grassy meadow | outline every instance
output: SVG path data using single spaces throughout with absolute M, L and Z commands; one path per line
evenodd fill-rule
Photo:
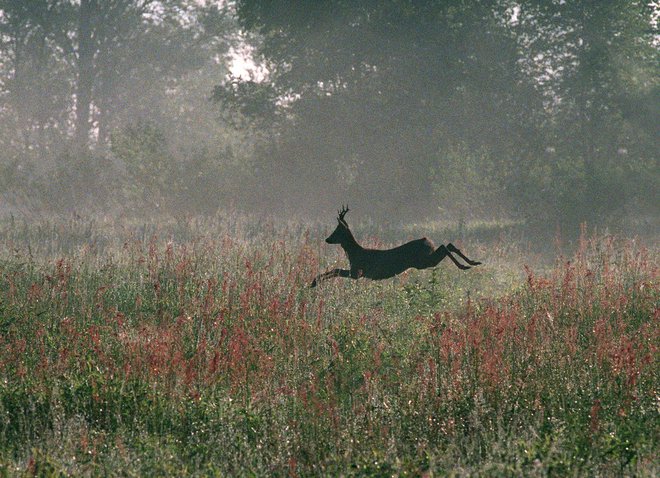
M 463 273 L 446 260 L 433 270 L 410 271 L 394 279 L 377 282 L 333 279 L 312 290 L 308 286 L 314 275 L 336 264 L 347 264 L 341 250 L 322 241 L 335 225 L 284 224 L 234 217 L 157 226 L 96 223 L 78 219 L 25 222 L 10 220 L 0 223 L 0 476 L 118 475 L 123 476 L 197 475 L 202 476 L 655 476 L 659 475 L 660 401 L 658 246 L 607 235 L 584 236 L 569 248 L 557 241 L 550 258 L 519 242 L 487 225 L 453 229 L 393 228 L 387 231 L 351 224 L 362 244 L 386 246 L 425 234 L 437 243 L 453 241 L 470 257 L 485 264 Z

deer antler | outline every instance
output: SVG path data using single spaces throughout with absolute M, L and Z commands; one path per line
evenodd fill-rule
M 338 220 L 339 222 L 343 222 L 345 223 L 344 217 L 347 212 L 349 212 L 349 210 L 348 206 L 343 206 L 342 204 L 342 208 L 339 212 L 338 210 Z

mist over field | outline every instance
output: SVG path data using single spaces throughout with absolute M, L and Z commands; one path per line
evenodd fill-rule
M 0 0 L 0 475 L 43 476 L 657 476 L 660 437 L 658 328 L 660 227 L 660 7 L 657 2 L 625 0 L 324 1 L 98 0 Z M 360 247 L 342 240 L 323 242 L 335 227 L 346 226 L 364 247 L 385 249 L 422 236 L 434 241 L 436 263 L 410 254 L 378 256 L 397 260 L 394 266 L 348 254 Z M 432 247 L 424 240 L 411 249 Z
M 234 210 L 308 219 L 330 214 L 342 203 L 352 204 L 361 219 L 400 222 L 446 220 L 453 222 L 507 220 L 576 233 L 581 223 L 633 232 L 658 232 L 658 9 L 653 3 L 628 1 L 586 2 L 434 2 L 361 5 L 339 1 L 330 5 L 289 3 L 128 0 L 45 1 L 0 3 L 0 153 L 2 213 L 34 218 L 42 214 L 149 218 L 209 215 Z

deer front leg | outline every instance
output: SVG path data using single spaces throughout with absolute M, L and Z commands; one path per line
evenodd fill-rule
M 311 282 L 310 288 L 317 287 L 318 283 L 324 280 L 335 277 L 342 277 L 346 278 L 351 277 L 350 271 L 342 269 L 337 268 L 319 275 Z
M 482 263 L 477 261 L 473 261 L 468 258 L 457 248 L 451 243 L 450 243 L 445 247 L 451 252 L 455 253 L 460 257 L 468 264 L 472 266 L 476 266 L 482 264 Z

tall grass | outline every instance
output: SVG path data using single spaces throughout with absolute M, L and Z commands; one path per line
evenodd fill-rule
M 51 232 L 6 225 L 0 264 L 0 469 L 4 474 L 241 475 L 364 475 L 420 474 L 560 476 L 575 475 L 657 475 L 659 334 L 657 253 L 634 242 L 605 237 L 583 238 L 573 258 L 558 258 L 552 268 L 523 267 L 523 257 L 511 261 L 497 243 L 468 243 L 465 251 L 489 263 L 465 273 L 443 263 L 433 271 L 415 271 L 385 282 L 331 280 L 315 290 L 307 287 L 312 277 L 332 261 L 343 260 L 339 252 L 319 247 L 321 235 L 298 226 L 286 234 L 267 224 L 241 221 L 164 231 L 146 227 L 105 235 L 92 229 L 66 243 Z M 47 238 L 49 247 L 37 246 L 40 237 Z

